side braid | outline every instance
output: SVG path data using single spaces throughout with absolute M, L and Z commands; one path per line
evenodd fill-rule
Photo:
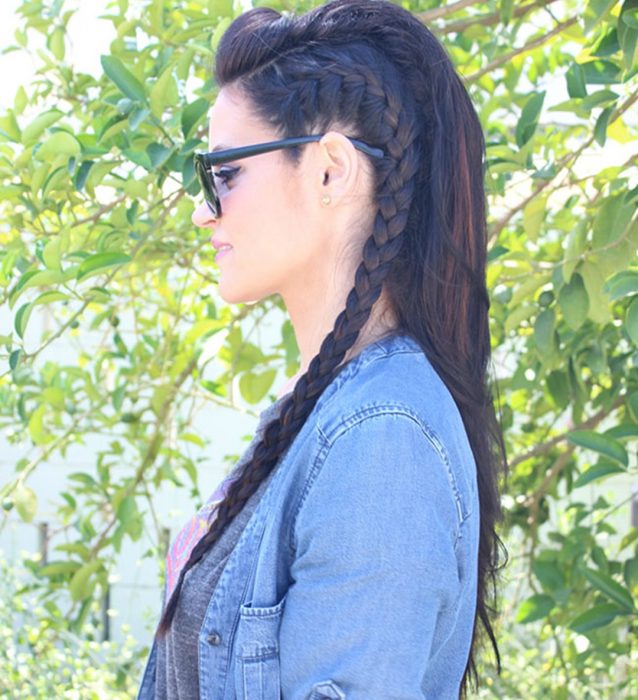
M 268 423 L 250 461 L 243 467 L 241 475 L 231 483 L 227 495 L 219 505 L 208 531 L 195 546 L 181 571 L 173 593 L 167 603 L 158 628 L 159 636 L 166 634 L 174 616 L 185 575 L 211 548 L 268 474 L 272 471 L 301 429 L 324 390 L 340 371 L 340 364 L 369 318 L 374 304 L 379 297 L 393 261 L 399 253 L 414 192 L 418 160 L 418 129 L 412 112 L 406 109 L 396 82 L 397 77 L 388 65 L 384 71 L 373 70 L 367 62 L 349 63 L 344 66 L 331 66 L 331 73 L 318 69 L 314 75 L 303 69 L 296 86 L 289 81 L 284 86 L 291 104 L 309 105 L 310 109 L 316 105 L 345 104 L 345 113 L 356 113 L 359 108 L 372 120 L 378 121 L 379 138 L 374 141 L 387 153 L 375 172 L 378 209 L 375 215 L 372 233 L 363 246 L 362 261 L 356 270 L 354 285 L 348 295 L 345 307 L 337 317 L 333 329 L 324 339 L 319 352 L 312 360 L 305 374 L 299 378 L 290 397 L 283 402 L 279 417 Z

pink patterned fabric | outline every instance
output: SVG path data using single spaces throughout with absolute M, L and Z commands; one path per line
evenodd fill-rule
M 217 506 L 224 498 L 232 481 L 228 476 L 220 484 L 200 510 L 185 524 L 176 537 L 170 547 L 166 559 L 166 601 L 169 600 L 180 574 L 181 570 L 188 559 L 192 550 L 200 539 L 208 530 L 215 517 L 214 512 Z

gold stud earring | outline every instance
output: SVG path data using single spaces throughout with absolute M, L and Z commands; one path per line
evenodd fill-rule
M 327 205 L 330 204 L 331 200 L 330 196 L 328 195 L 324 195 L 321 200 L 323 205 Z

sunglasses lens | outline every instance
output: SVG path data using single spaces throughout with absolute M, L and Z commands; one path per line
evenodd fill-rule
M 218 219 L 221 207 L 218 196 L 216 191 L 212 174 L 204 165 L 202 161 L 198 158 L 195 158 L 194 162 L 195 166 L 195 170 L 199 180 L 206 201 L 214 217 Z

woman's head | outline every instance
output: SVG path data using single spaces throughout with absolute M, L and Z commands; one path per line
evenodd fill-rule
M 342 307 L 345 302 L 345 293 L 341 289 L 351 280 L 359 260 L 364 238 L 369 230 L 373 201 L 371 190 L 372 169 L 366 158 L 342 132 L 332 130 L 324 133 L 319 141 L 304 146 L 301 152 L 282 149 L 225 162 L 213 168 L 222 211 L 216 218 L 204 201 L 192 215 L 195 225 L 213 228 L 215 242 L 229 244 L 233 248 L 218 260 L 220 272 L 219 293 L 229 304 L 260 299 L 275 293 L 280 293 L 289 307 L 299 299 L 320 299 L 328 289 L 335 291 L 335 280 L 339 277 Z M 279 136 L 275 129 L 260 117 L 250 99 L 236 83 L 224 86 L 219 93 L 210 114 L 209 131 L 209 147 L 211 151 L 277 141 Z
M 215 78 L 221 90 L 211 118 L 210 145 L 237 146 L 311 134 L 326 134 L 325 140 L 248 159 L 244 174 L 265 209 L 252 211 L 238 174 L 236 192 L 230 182 L 218 222 L 208 220 L 218 238 L 238 247 L 220 261 L 220 290 L 228 301 L 292 289 L 286 285 L 313 285 L 331 268 L 320 268 L 323 242 L 338 260 L 339 246 L 346 246 L 351 263 L 341 309 L 319 352 L 282 406 L 280 416 L 269 424 L 249 463 L 219 508 L 210 530 L 194 549 L 185 571 L 201 559 L 292 442 L 369 318 L 382 293 L 390 305 L 398 330 L 417 340 L 453 396 L 463 418 L 477 466 L 481 527 L 475 633 L 481 621 L 499 656 L 489 618 L 488 587 L 494 580 L 499 557 L 495 523 L 501 516 L 497 479 L 505 457 L 487 381 L 490 344 L 485 276 L 486 236 L 483 176 L 484 141 L 481 126 L 469 96 L 443 48 L 429 30 L 409 12 L 386 0 L 333 0 L 298 17 L 259 7 L 238 17 L 223 36 L 216 55 Z M 370 158 L 350 147 L 344 135 L 384 150 L 384 158 Z M 248 279 L 264 260 L 250 254 L 251 243 L 273 264 L 273 270 L 262 273 L 258 282 Z M 182 576 L 161 620 L 160 633 L 167 629 L 176 607 Z M 475 637 L 462 686 L 475 673 Z M 290 253 L 268 250 L 268 238 L 290 248 Z M 322 196 L 327 190 L 338 206 L 322 207 Z M 295 277 L 295 269 L 310 275 Z

